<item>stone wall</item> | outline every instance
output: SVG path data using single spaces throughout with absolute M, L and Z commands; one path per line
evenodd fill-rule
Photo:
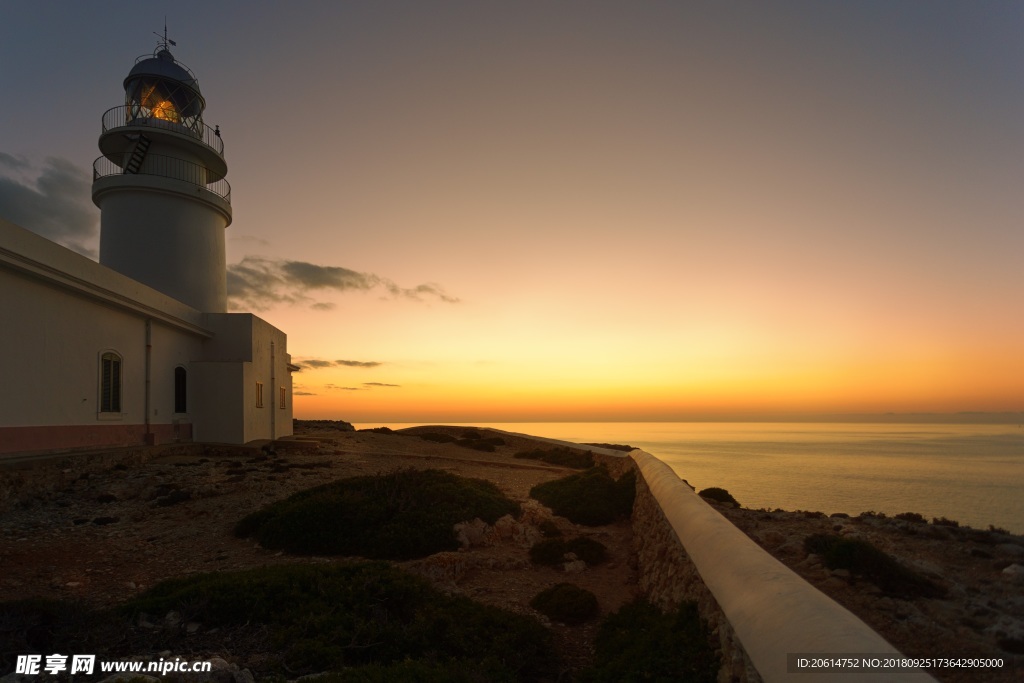
M 719 674 L 719 682 L 759 682 L 761 679 L 740 645 L 730 624 L 690 559 L 643 478 L 638 476 L 637 494 L 632 518 L 634 547 L 637 557 L 640 589 L 648 600 L 664 610 L 670 610 L 685 602 L 695 602 L 701 615 L 718 642 L 723 664 Z

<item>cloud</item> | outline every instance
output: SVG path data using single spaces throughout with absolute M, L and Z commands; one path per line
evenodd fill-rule
M 381 383 L 377 382 L 371 382 L 369 383 L 364 383 L 364 386 L 371 387 L 391 387 L 400 388 L 401 385 Z
M 317 394 L 312 392 L 302 391 L 297 391 L 293 390 L 293 396 L 316 396 Z
M 312 359 L 307 360 L 303 360 L 299 363 L 305 367 L 314 368 L 318 369 L 321 368 L 330 367 L 334 365 L 334 361 L 328 361 Z
M 303 367 L 315 369 L 319 369 L 338 366 L 362 368 L 370 368 L 379 367 L 385 363 L 374 361 L 338 360 L 303 359 L 299 359 L 294 362 Z
M 392 297 L 421 301 L 429 297 L 448 303 L 458 303 L 459 299 L 449 295 L 436 283 L 428 283 L 412 288 L 403 288 L 386 278 L 370 273 L 362 273 L 338 266 L 325 266 L 299 261 L 277 260 L 256 256 L 246 256 L 238 263 L 229 265 L 227 271 L 227 284 L 230 307 L 235 310 L 264 310 L 275 305 L 284 304 L 293 305 L 304 304 L 318 310 L 330 310 L 334 304 L 313 301 L 308 292 L 332 291 L 341 292 L 383 289 Z
M 358 387 L 348 387 L 340 386 L 332 384 L 325 384 L 324 387 L 328 389 L 334 390 L 355 391 L 365 390 Z
M 91 258 L 98 257 L 98 211 L 91 202 L 91 180 L 88 172 L 67 160 L 53 157 L 45 159 L 42 170 L 33 176 L 31 163 L 24 158 L 0 152 L 0 216 L 40 235 Z
M 369 361 L 337 360 L 334 364 L 341 366 L 352 367 L 371 368 L 380 366 L 384 363 L 373 361 Z

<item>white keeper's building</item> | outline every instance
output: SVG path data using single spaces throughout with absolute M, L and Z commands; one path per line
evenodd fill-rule
M 286 335 L 252 313 L 227 313 L 225 231 L 233 219 L 221 133 L 203 123 L 205 103 L 194 74 L 161 45 L 154 54 L 140 57 L 124 81 L 125 103 L 103 114 L 99 146 L 102 155 L 94 163 L 93 201 L 101 210 L 100 263 L 95 262 L 0 218 L 0 381 L 0 459 L 4 454 L 191 441 L 241 443 L 292 435 L 292 371 Z

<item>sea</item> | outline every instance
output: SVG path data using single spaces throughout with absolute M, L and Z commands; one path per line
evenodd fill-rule
M 1024 535 L 1024 427 L 1018 424 L 641 422 L 538 422 L 534 423 L 471 423 L 474 425 L 580 443 L 614 443 L 641 448 L 660 459 L 697 490 L 715 486 L 727 489 L 743 507 L 857 514 L 868 511 L 890 515 L 915 511 L 928 519 L 945 518 L 979 529 L 998 528 Z M 399 429 L 414 423 L 358 424 L 357 428 L 384 426 Z

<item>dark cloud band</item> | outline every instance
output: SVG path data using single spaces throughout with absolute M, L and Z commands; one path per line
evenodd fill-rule
M 425 298 L 432 298 L 448 303 L 457 303 L 460 299 L 447 295 L 439 285 L 431 283 L 421 284 L 414 288 L 402 288 L 392 281 L 371 273 L 362 273 L 338 266 L 325 266 L 299 261 L 277 260 L 248 255 L 238 263 L 227 266 L 227 286 L 230 303 L 234 309 L 264 310 L 276 304 L 305 304 L 319 310 L 330 310 L 331 304 L 312 301 L 308 293 L 312 291 L 368 291 L 381 288 L 394 298 L 404 298 L 419 301 Z
M 47 158 L 34 181 L 24 181 L 25 174 L 32 172 L 32 166 L 27 159 L 0 152 L 0 216 L 20 226 L 91 258 L 97 258 L 98 219 L 100 215 L 91 200 L 91 179 L 88 172 L 67 160 L 59 158 Z

